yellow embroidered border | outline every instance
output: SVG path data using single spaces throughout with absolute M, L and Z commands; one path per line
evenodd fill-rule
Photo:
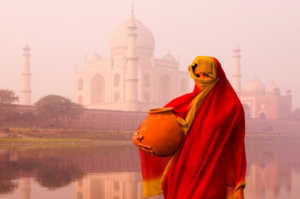
M 232 194 L 228 199 L 234 199 L 234 195 L 237 190 L 241 187 L 245 188 L 246 184 L 246 179 L 243 180 L 243 181 L 236 186 Z
M 164 193 L 163 192 L 160 182 L 162 180 L 159 178 L 156 179 L 148 181 L 143 181 L 143 197 L 150 197 Z

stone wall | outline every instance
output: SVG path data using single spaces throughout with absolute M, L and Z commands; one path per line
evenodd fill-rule
M 147 117 L 148 113 L 146 112 L 122 111 L 112 110 L 90 109 L 86 109 L 84 113 L 79 117 L 73 121 L 69 125 L 68 118 L 60 118 L 60 123 L 56 123 L 54 120 L 46 121 L 32 122 L 14 121 L 10 121 L 0 120 L 0 126 L 23 127 L 38 127 L 42 128 L 57 127 L 67 128 L 82 129 L 94 129 L 117 130 L 136 130 L 146 117 Z M 280 120 L 258 119 L 246 118 L 246 133 L 300 133 L 300 120 Z M 20 112 L 31 111 L 35 111 L 35 106 L 19 106 L 18 108 Z
M 246 119 L 246 133 L 300 133 L 300 121 L 285 121 L 281 120 L 253 119 Z

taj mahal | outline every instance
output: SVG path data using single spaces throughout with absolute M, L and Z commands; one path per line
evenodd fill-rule
M 77 67 L 75 69 L 75 102 L 82 104 L 89 110 L 101 109 L 102 110 L 111 110 L 141 112 L 145 112 L 150 109 L 164 106 L 168 102 L 177 97 L 185 94 L 189 92 L 189 71 L 179 71 L 179 59 L 168 53 L 161 59 L 154 57 L 155 41 L 153 34 L 146 26 L 135 17 L 132 10 L 131 16 L 118 27 L 115 29 L 110 38 L 110 44 L 111 58 L 103 58 L 96 52 L 86 59 L 84 70 L 79 71 Z M 231 83 L 242 103 L 245 111 L 246 118 L 287 120 L 292 111 L 292 100 L 291 89 L 287 88 L 283 95 L 278 86 L 273 83 L 266 88 L 256 75 L 242 90 L 241 83 L 242 78 L 240 63 L 241 56 L 240 53 L 241 49 L 236 45 L 233 51 L 233 71 Z M 30 54 L 30 48 L 27 43 L 23 49 L 23 58 L 22 105 L 31 105 Z
M 82 72 L 76 69 L 75 80 L 75 92 L 76 102 L 82 104 L 87 108 L 98 109 L 104 109 L 129 111 L 146 111 L 152 108 L 160 107 L 164 105 L 174 98 L 183 95 L 189 91 L 189 72 L 179 70 L 179 60 L 169 53 L 161 59 L 154 57 L 155 43 L 154 37 L 150 30 L 137 19 L 133 14 L 117 28 L 112 34 L 110 40 L 110 44 L 111 58 L 102 58 L 96 52 L 86 60 L 85 68 Z

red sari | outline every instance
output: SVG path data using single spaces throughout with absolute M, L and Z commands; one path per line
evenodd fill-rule
M 171 157 L 167 157 L 163 158 L 150 155 L 140 150 L 141 165 L 143 180 L 144 198 L 162 193 L 166 199 L 220 199 L 231 198 L 236 190 L 240 187 L 245 187 L 246 159 L 244 142 L 245 130 L 245 122 L 244 111 L 241 103 L 232 87 L 228 81 L 220 64 L 215 58 L 213 58 L 217 65 L 217 73 L 218 81 L 211 90 L 203 102 L 200 109 L 197 111 L 192 124 L 182 142 L 163 180 L 162 184 L 158 185 L 167 164 Z M 196 85 L 194 91 L 185 95 L 179 97 L 168 103 L 165 107 L 173 107 L 174 113 L 182 118 L 186 117 L 189 110 L 189 105 L 192 101 L 200 92 Z

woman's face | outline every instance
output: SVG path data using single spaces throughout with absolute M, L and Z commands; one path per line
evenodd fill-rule
M 212 79 L 210 76 L 202 71 L 198 65 L 195 69 L 195 73 L 194 71 L 196 77 L 203 79 Z

